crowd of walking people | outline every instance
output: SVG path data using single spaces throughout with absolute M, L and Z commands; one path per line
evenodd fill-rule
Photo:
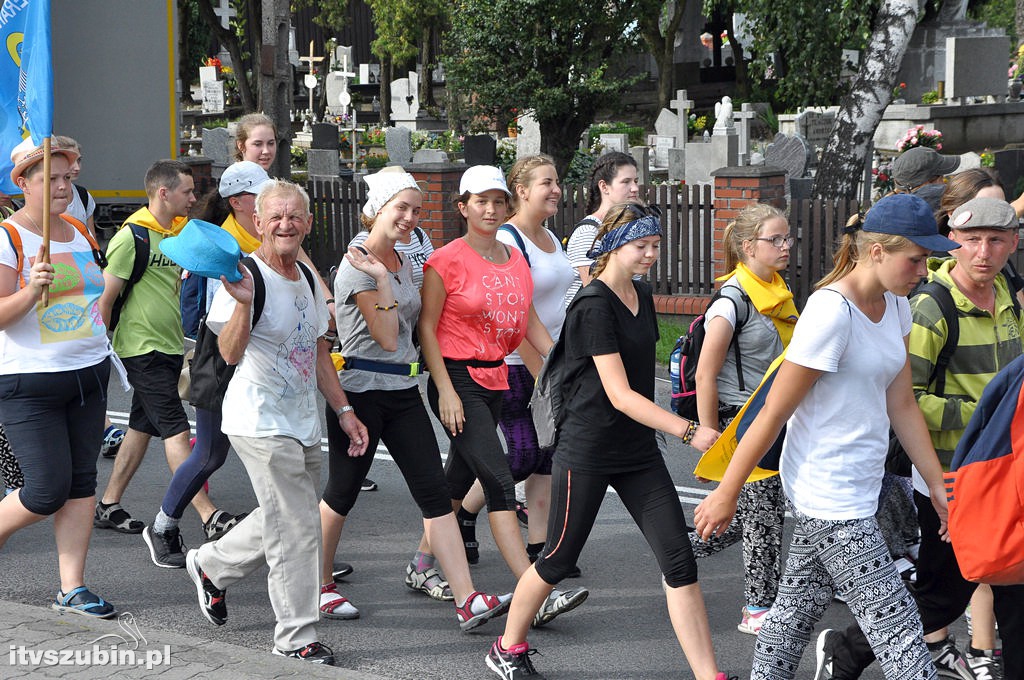
M 655 555 L 673 631 L 694 678 L 726 680 L 715 653 L 696 561 L 742 541 L 744 600 L 737 629 L 756 637 L 752 678 L 792 678 L 826 608 L 839 597 L 857 620 L 847 631 L 821 630 L 815 639 L 816 679 L 855 678 L 876 658 L 887 678 L 1023 678 L 1024 648 L 997 642 L 1024 640 L 1024 586 L 978 587 L 962 577 L 946 530 L 947 506 L 942 474 L 988 380 L 1024 351 L 1019 278 L 1006 264 L 1017 245 L 1018 212 L 987 169 L 957 171 L 955 158 L 914 150 L 895 163 L 897 190 L 848 222 L 831 271 L 799 311 L 784 277 L 795 240 L 784 211 L 760 203 L 744 209 L 725 230 L 723 285 L 704 315 L 704 341 L 696 371 L 698 418 L 689 420 L 655 403 L 657 312 L 645 276 L 657 261 L 664 232 L 659 210 L 640 201 L 636 162 L 616 151 L 597 160 L 588 189 L 588 212 L 564 246 L 545 224 L 559 209 L 561 189 L 553 160 L 540 154 L 518 160 L 507 175 L 486 164 L 466 169 L 454 200 L 464 235 L 435 245 L 418 225 L 425 189 L 400 166 L 369 175 L 360 233 L 338 257 L 332 280 L 324 280 L 301 245 L 315 223 L 307 193 L 297 184 L 270 177 L 278 134 L 270 118 L 254 113 L 238 124 L 237 159 L 197 203 L 191 169 L 180 161 L 157 160 L 143 178 L 148 200 L 101 249 L 95 238 L 94 200 L 74 181 L 81 153 L 73 139 L 56 138 L 43 176 L 45 150 L 28 142 L 13 151 L 11 180 L 23 190 L 23 204 L 5 209 L 0 246 L 0 465 L 7 492 L 0 502 L 0 548 L 18 530 L 52 515 L 59 559 L 55 610 L 110 619 L 118 608 L 86 586 L 86 559 L 93 527 L 141 536 L 156 567 L 185 570 L 203 618 L 220 627 L 228 621 L 227 590 L 264 565 L 274 617 L 273 654 L 333 666 L 336 655 L 321 639 L 321 619 L 358 619 L 359 608 L 343 594 L 343 529 L 367 480 L 378 444 L 385 444 L 422 516 L 422 536 L 404 570 L 408 588 L 451 605 L 463 632 L 506 617 L 483 662 L 505 680 L 544 677 L 534 666 L 528 632 L 584 605 L 591 591 L 563 583 L 592 572 L 579 560 L 609 488 L 615 491 Z M 687 521 L 663 456 L 666 436 L 706 452 L 746 404 L 775 363 L 778 368 L 762 406 L 743 435 L 719 483 Z M 171 475 L 149 525 L 130 514 L 120 502 L 154 435 L 162 440 Z M 233 449 L 245 468 L 258 504 L 247 512 L 218 509 L 203 488 Z M 517 586 L 512 594 L 478 589 L 469 566 L 478 562 L 477 522 L 485 509 L 494 541 Z M 531 408 L 537 376 L 558 366 L 556 445 L 542 447 Z M 126 433 L 106 419 L 108 389 L 133 390 Z M 201 518 L 206 543 L 187 550 L 178 527 L 190 503 Z M 186 335 L 195 341 L 188 398 L 196 410 L 194 437 L 180 391 Z M 965 651 L 957 648 L 947 629 L 970 606 L 974 636 Z M 889 466 L 891 442 L 899 441 L 913 471 L 900 476 Z M 97 456 L 115 459 L 106 489 L 97 496 Z M 774 450 L 779 471 L 749 482 L 753 469 Z M 447 460 L 441 457 L 428 410 L 448 438 Z M 328 443 L 326 486 L 321 488 L 321 417 Z M 895 547 L 890 524 L 909 526 L 913 539 Z M 525 487 L 525 541 L 516 486 Z M 793 535 L 784 551 L 784 522 Z

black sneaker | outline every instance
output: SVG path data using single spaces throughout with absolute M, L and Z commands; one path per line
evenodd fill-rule
M 342 562 L 336 562 L 331 576 L 336 583 L 354 572 L 353 566 L 350 563 Z
M 335 662 L 333 650 L 319 642 L 313 642 L 303 647 L 295 650 L 283 651 L 274 648 L 273 654 L 281 656 L 293 658 L 323 665 L 334 666 Z
M 202 570 L 197 560 L 198 550 L 192 548 L 186 555 L 186 571 L 196 587 L 198 600 L 201 612 L 212 623 L 219 626 L 225 624 L 227 620 L 226 600 L 226 591 L 216 587 Z
M 816 644 L 816 672 L 814 676 L 814 680 L 833 680 L 833 668 L 835 649 L 835 645 L 842 636 L 842 633 L 831 629 L 826 629 L 819 634 Z
M 157 567 L 179 569 L 185 567 L 185 558 L 184 551 L 185 547 L 181 538 L 179 529 L 175 528 L 163 533 L 155 531 L 150 525 L 143 530 L 143 538 L 149 548 L 152 561 Z
M 202 524 L 207 541 L 217 540 L 237 525 L 240 521 L 246 517 L 248 513 L 242 513 L 238 515 L 234 515 L 222 510 L 216 510 L 207 521 Z
M 954 680 L 975 680 L 976 677 L 967 660 L 956 646 L 954 637 L 950 636 L 933 648 L 929 643 L 929 651 L 937 669 L 939 678 Z
M 544 680 L 544 676 L 535 670 L 530 657 L 537 651 L 530 648 L 527 642 L 512 646 L 509 650 L 501 650 L 499 644 L 500 638 L 494 642 L 486 659 L 486 665 L 504 680 L 517 680 L 528 677 Z
M 370 492 L 378 490 L 378 484 L 369 478 L 365 478 L 361 484 L 361 492 Z

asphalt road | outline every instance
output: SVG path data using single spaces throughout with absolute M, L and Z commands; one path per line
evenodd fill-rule
M 400 474 L 383 449 L 378 451 L 370 476 L 380 484 L 380 491 L 362 494 L 347 523 L 337 558 L 353 563 L 355 571 L 340 589 L 362 612 L 358 621 L 322 621 L 321 638 L 336 651 L 339 665 L 388 678 L 415 679 L 492 678 L 482 661 L 494 636 L 501 632 L 500 619 L 469 633 L 460 633 L 451 604 L 434 602 L 404 586 L 404 569 L 418 542 L 422 523 Z M 530 635 L 536 667 L 550 678 L 692 678 L 669 624 L 657 568 L 652 553 L 614 493 L 610 492 L 580 562 L 584 577 L 566 583 L 587 586 L 592 594 L 583 606 Z M 155 568 L 141 538 L 98 529 L 94 531 L 86 576 L 90 588 L 134 615 L 142 629 L 157 628 L 249 647 L 258 655 L 271 651 L 274 617 L 267 596 L 265 567 L 228 591 L 229 622 L 218 629 L 198 613 L 193 587 L 184 571 Z M 707 604 L 715 649 L 722 669 L 744 678 L 749 674 L 754 638 L 736 630 L 743 604 L 741 550 L 739 545 L 700 563 L 700 579 Z M 48 520 L 15 534 L 0 554 L 0 599 L 40 606 L 52 601 L 57 585 L 52 528 Z M 136 517 L 150 523 L 170 478 L 160 443 L 153 443 L 122 503 Z M 233 452 L 224 467 L 210 479 L 212 497 L 218 506 L 235 513 L 252 508 L 256 502 L 244 469 Z M 477 524 L 482 558 L 472 572 L 478 589 L 510 593 L 516 585 L 496 550 L 485 521 Z M 708 489 L 692 480 L 696 452 L 672 441 L 668 460 L 687 518 Z M 126 422 L 129 396 L 111 384 L 110 413 L 115 422 Z M 198 544 L 203 536 L 196 512 L 188 510 L 181 526 L 186 543 Z M 845 626 L 853 620 L 844 604 L 832 605 L 819 628 Z M 809 646 L 798 677 L 813 676 L 814 650 Z M 113 463 L 99 459 L 101 492 Z M 660 399 L 667 403 L 667 385 L 659 383 Z M 882 678 L 875 665 L 864 678 Z

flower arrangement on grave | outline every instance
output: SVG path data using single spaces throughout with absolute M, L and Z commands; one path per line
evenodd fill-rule
M 366 146 L 386 146 L 386 135 L 385 130 L 381 127 L 369 127 L 363 134 L 363 141 Z
M 908 130 L 896 143 L 896 151 L 903 152 L 914 147 L 923 147 L 932 148 L 938 151 L 942 150 L 942 131 L 925 129 L 923 125 L 916 125 Z
M 508 172 L 516 160 L 517 150 L 516 139 L 505 137 L 498 140 L 496 146 L 496 160 L 497 164 L 503 171 Z
M 1019 79 L 1024 77 L 1024 43 L 1022 43 L 1015 54 L 1015 58 L 1011 62 L 1008 73 L 1008 79 Z
M 895 184 L 892 175 L 892 168 L 893 162 L 891 158 L 882 162 L 876 167 L 872 169 L 873 180 L 872 185 L 874 190 L 879 197 L 884 196 L 892 192 L 895 188 Z
M 212 67 L 217 67 L 219 73 L 222 68 L 222 63 L 220 59 L 216 57 L 207 57 L 202 64 L 203 66 Z
M 893 88 L 892 93 L 892 99 L 894 100 L 903 98 L 905 91 L 907 86 L 905 82 L 901 82 Z
M 688 132 L 691 135 L 699 135 L 709 128 L 709 115 L 702 115 L 698 117 L 695 113 L 691 113 L 688 118 L 687 122 Z
M 922 104 L 929 105 L 938 103 L 940 100 L 939 94 L 937 90 L 930 90 L 922 94 L 921 100 Z
M 378 169 L 384 167 L 388 163 L 389 159 L 388 155 L 385 153 L 371 153 L 364 156 L 363 161 L 364 164 L 367 169 Z

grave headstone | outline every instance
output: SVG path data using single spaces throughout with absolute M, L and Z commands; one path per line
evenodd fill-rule
M 626 153 L 629 147 L 628 134 L 601 134 L 599 138 L 601 144 L 603 148 L 602 154 L 614 151 Z
M 686 163 L 687 153 L 685 148 L 670 148 L 668 152 L 667 174 L 670 181 L 675 182 L 686 179 Z M 695 145 L 691 144 L 689 146 L 693 147 Z
M 205 113 L 220 113 L 224 112 L 225 105 L 224 82 L 217 80 L 208 81 L 201 83 L 202 91 L 202 111 Z
M 494 165 L 496 157 L 496 140 L 489 135 L 484 134 L 482 135 L 468 135 L 463 139 L 464 158 L 467 166 L 482 165 Z
M 668 154 L 669 150 L 676 147 L 676 140 L 674 136 L 665 136 L 657 135 L 654 141 L 654 166 L 660 168 L 667 168 L 669 164 Z
M 340 174 L 340 163 L 339 152 L 336 150 L 311 148 L 306 151 L 307 159 L 307 169 L 309 176 L 324 176 L 335 177 Z
M 750 151 L 750 145 L 752 137 L 751 130 L 753 121 L 757 118 L 758 114 L 750 103 L 742 103 L 740 112 L 735 112 L 736 126 L 739 136 L 739 156 L 738 163 L 740 166 L 747 165 Z
M 419 83 L 419 77 L 415 71 L 409 71 L 407 77 L 395 80 L 390 83 L 392 112 L 391 118 L 400 124 L 414 121 L 419 111 L 418 89 Z
M 328 112 L 333 115 L 340 115 L 346 112 L 341 102 L 342 93 L 348 91 L 348 77 L 344 76 L 341 72 L 333 71 L 325 75 L 326 104 Z
M 721 134 L 710 136 L 708 142 L 693 142 L 686 145 L 686 170 L 685 179 L 688 184 L 700 184 L 712 182 L 712 172 L 723 167 L 732 167 L 738 163 L 739 145 L 739 136 L 733 130 L 733 134 Z
M 730 135 L 737 134 L 734 123 L 733 107 L 731 97 L 727 96 L 723 96 L 722 100 L 715 105 L 715 115 L 716 119 L 713 131 L 713 135 Z
M 225 167 L 233 162 L 232 154 L 233 138 L 227 128 L 217 127 L 219 128 L 204 128 L 202 132 L 202 155 L 211 158 L 214 166 Z
M 350 77 L 354 77 L 354 70 L 356 65 L 354 59 L 353 46 L 337 46 L 334 53 L 335 63 L 335 68 L 344 73 L 352 73 Z
M 1007 149 L 994 152 L 994 167 L 1003 183 L 1006 194 L 1011 197 L 1019 196 L 1024 190 L 1024 149 Z
M 531 112 L 518 115 L 518 123 L 520 130 L 515 140 L 517 158 L 539 154 L 541 151 L 541 136 L 539 124 Z
M 385 129 L 385 144 L 389 160 L 394 163 L 401 165 L 409 164 L 412 160 L 413 156 L 411 141 L 411 130 L 404 127 L 389 127 Z
M 419 149 L 413 155 L 412 164 L 437 163 L 448 163 L 448 154 L 441 149 Z
M 654 127 L 656 136 L 665 137 L 674 137 L 678 132 L 678 115 L 667 109 L 662 108 L 655 122 Z
M 816 167 L 819 159 L 819 149 L 823 149 L 827 145 L 836 116 L 834 112 L 803 111 L 795 118 L 797 133 L 804 139 L 811 151 L 810 167 Z
M 946 75 L 945 95 L 950 98 L 957 98 L 977 96 L 993 96 L 1002 98 L 1007 95 L 1006 67 L 1009 50 L 1009 38 L 1005 36 L 979 36 L 975 37 L 946 37 L 945 71 Z
M 642 186 L 646 185 L 648 182 L 650 162 L 650 149 L 646 146 L 634 146 L 629 148 L 629 154 L 633 157 L 636 162 L 637 166 L 638 183 Z
M 310 149 L 325 149 L 338 151 L 340 147 L 339 142 L 338 127 L 331 123 L 317 123 L 312 125 L 312 139 Z
M 804 177 L 807 168 L 809 151 L 806 144 L 800 137 L 787 135 L 781 132 L 776 135 L 774 140 L 767 148 L 764 155 L 766 164 L 784 169 L 790 179 Z

